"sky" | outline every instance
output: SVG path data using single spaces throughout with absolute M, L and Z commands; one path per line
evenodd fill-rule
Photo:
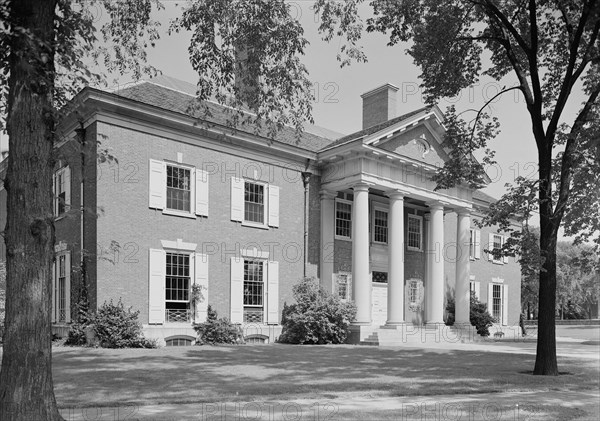
M 313 115 L 315 124 L 344 134 L 355 132 L 362 128 L 362 102 L 360 95 L 387 82 L 399 87 L 397 101 L 397 116 L 424 106 L 420 92 L 419 69 L 414 65 L 411 57 L 404 52 L 408 45 L 387 46 L 388 37 L 383 34 L 365 34 L 362 43 L 368 59 L 368 63 L 354 63 L 341 69 L 336 57 L 341 41 L 335 38 L 329 43 L 323 42 L 317 30 L 319 21 L 312 10 L 313 0 L 289 1 L 292 14 L 301 21 L 310 44 L 303 59 L 314 85 L 315 101 Z M 506 191 L 504 185 L 513 181 L 518 175 L 525 176 L 535 175 L 537 171 L 537 153 L 524 100 L 518 91 L 511 91 L 492 103 L 487 111 L 493 116 L 498 117 L 501 124 L 501 133 L 490 145 L 496 152 L 497 165 L 485 169 L 492 181 L 483 191 L 498 198 Z M 168 22 L 179 15 L 181 1 L 163 0 L 166 9 L 156 13 L 155 17 L 162 23 L 162 36 L 155 48 L 148 51 L 149 62 L 166 75 L 196 84 L 197 78 L 188 60 L 189 33 L 167 35 Z M 439 101 L 439 105 L 442 110 L 454 103 L 459 113 L 469 109 L 477 110 L 504 87 L 513 86 L 517 80 L 511 75 L 500 83 L 489 79 L 467 89 L 457 98 Z M 566 111 L 566 121 L 572 121 L 583 100 L 580 87 L 576 86 Z M 363 5 L 361 9 L 365 18 L 369 12 L 368 5 Z M 475 111 L 464 113 L 463 118 L 474 118 Z M 4 136 L 1 149 L 6 149 L 8 141 Z M 119 83 L 129 82 L 128 77 L 120 78 Z

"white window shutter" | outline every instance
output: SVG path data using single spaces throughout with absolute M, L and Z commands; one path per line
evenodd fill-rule
M 507 326 L 508 324 L 508 285 L 503 285 L 502 288 L 502 307 L 503 305 L 502 314 L 502 324 Z
M 67 323 L 71 322 L 71 288 L 71 253 L 69 250 L 65 255 L 65 322 Z
M 269 261 L 267 264 L 267 272 L 268 280 L 267 285 L 268 289 L 267 312 L 267 324 L 278 324 L 279 322 L 279 262 L 273 261 Z
M 196 215 L 208 217 L 209 193 L 209 176 L 208 172 L 202 170 L 196 169 L 195 182 L 196 195 L 195 211 Z
M 52 322 L 55 323 L 56 321 L 56 314 L 57 310 L 56 299 L 56 278 L 57 280 L 56 272 L 57 264 L 55 260 L 52 264 Z
M 481 257 L 481 234 L 480 230 L 475 230 L 475 259 L 480 259 Z
M 507 255 L 504 255 L 502 258 L 503 263 L 505 263 L 505 264 L 509 263 L 509 260 Z M 504 245 L 505 239 L 504 235 L 502 238 L 502 245 Z
M 243 323 L 243 295 L 244 273 L 244 263 L 243 259 L 238 259 L 235 257 L 231 257 L 231 285 L 230 304 L 231 308 L 230 313 L 230 321 L 233 323 Z
M 488 313 L 493 316 L 493 285 L 492 283 L 488 283 Z
M 477 299 L 481 301 L 480 288 L 480 283 L 479 281 L 475 281 L 474 284 L 474 288 L 475 294 L 477 298 Z
M 274 227 L 279 227 L 279 186 L 270 185 L 268 188 L 269 192 L 268 207 L 269 207 L 268 220 L 268 225 Z
M 57 180 L 57 176 L 56 171 L 53 175 L 53 203 L 54 215 L 57 216 L 58 214 L 58 195 Z
M 71 170 L 69 166 L 65 166 L 64 169 L 63 173 L 65 188 L 65 212 L 69 211 L 71 207 Z
M 162 161 L 154 160 L 150 159 L 149 162 L 149 207 L 162 210 L 165 206 L 166 198 L 166 164 Z
M 148 301 L 149 309 L 149 324 L 163 324 L 165 317 L 165 293 L 166 271 L 166 251 L 159 249 L 149 249 L 149 297 Z
M 208 280 L 208 255 L 200 253 L 195 253 L 195 284 L 200 286 L 203 299 L 196 307 L 196 322 L 199 323 L 205 322 L 207 318 L 208 301 L 209 293 L 208 289 L 209 285 Z
M 488 236 L 488 250 L 490 251 L 489 254 L 489 261 L 493 263 L 494 257 L 492 252 L 494 248 L 494 235 L 493 233 L 489 233 Z
M 231 177 L 231 220 L 241 222 L 243 221 L 244 213 L 244 183 L 243 179 L 235 177 Z

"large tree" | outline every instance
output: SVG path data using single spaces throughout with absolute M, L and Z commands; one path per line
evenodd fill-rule
M 57 127 L 62 114 L 74 108 L 64 106 L 82 86 L 102 81 L 105 74 L 124 74 L 129 71 L 135 79 L 146 73 L 154 74 L 157 70 L 146 64 L 146 51 L 159 37 L 158 25 L 151 17 L 152 12 L 161 8 L 159 0 L 0 0 L 0 116 L 6 115 L 6 127 L 9 138 L 9 161 L 4 183 L 7 194 L 7 222 L 4 232 L 7 254 L 6 327 L 0 375 L 0 419 L 5 420 L 61 420 L 54 397 L 51 367 L 51 271 L 53 258 L 54 230 L 52 177 L 54 169 L 54 146 L 57 140 Z M 181 19 L 173 23 L 173 29 L 193 31 L 189 48 L 191 64 L 198 72 L 199 100 L 213 98 L 231 106 L 231 95 L 237 95 L 236 105 L 246 102 L 254 108 L 253 121 L 267 127 L 271 135 L 284 124 L 294 124 L 299 130 L 309 114 L 311 95 L 306 70 L 298 59 L 306 44 L 300 25 L 291 18 L 283 0 L 260 1 L 195 0 L 187 3 Z M 235 80 L 234 73 L 244 69 L 248 90 Z M 247 51 L 245 59 L 239 59 L 240 51 Z
M 557 375 L 555 328 L 556 284 L 556 247 L 559 228 L 569 208 L 573 209 L 580 203 L 589 207 L 575 210 L 567 219 L 584 223 L 584 236 L 591 234 L 589 222 L 598 216 L 598 171 L 588 173 L 590 169 L 598 167 L 599 141 L 583 134 L 598 126 L 598 97 L 600 93 L 600 0 L 371 0 L 373 14 L 364 24 L 358 12 L 358 6 L 363 0 L 340 2 L 333 0 L 317 0 L 317 11 L 322 15 L 321 28 L 329 39 L 338 33 L 346 38 L 342 62 L 366 59 L 359 42 L 364 29 L 389 33 L 389 45 L 410 41 L 407 51 L 421 70 L 422 87 L 428 102 L 434 102 L 440 98 L 455 96 L 485 76 L 505 83 L 511 77 L 517 85 L 506 89 L 519 89 L 524 97 L 538 154 L 539 171 L 535 184 L 529 186 L 537 192 L 540 221 L 540 246 L 542 261 L 539 273 L 539 332 L 534 374 Z M 451 143 L 463 153 L 454 153 L 438 179 L 441 188 L 464 182 L 476 187 L 480 185 L 480 166 L 469 158 L 476 148 L 486 149 L 490 136 L 462 136 Z M 565 108 L 577 82 L 582 82 L 585 99 L 577 116 L 571 121 L 565 121 Z M 580 232 L 577 224 L 571 224 L 566 231 Z M 572 188 L 579 188 L 579 194 L 571 195 Z M 472 125 L 478 131 L 478 121 Z

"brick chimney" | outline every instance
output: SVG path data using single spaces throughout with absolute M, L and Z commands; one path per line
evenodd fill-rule
M 361 95 L 363 102 L 363 129 L 368 128 L 387 121 L 397 116 L 396 111 L 396 94 L 398 90 L 396 86 L 386 83 L 386 84 L 376 88 Z

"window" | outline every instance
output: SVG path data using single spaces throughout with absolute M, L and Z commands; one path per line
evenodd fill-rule
M 185 168 L 172 165 L 166 165 L 167 183 L 167 195 L 166 208 L 173 210 L 187 212 L 191 212 L 191 171 L 189 168 Z
M 191 314 L 189 304 L 190 282 L 190 255 L 186 253 L 182 253 L 166 252 L 166 275 L 165 298 L 165 318 L 166 322 L 189 322 Z
M 344 273 L 341 273 L 337 274 L 337 285 L 338 297 L 343 300 L 345 300 L 349 299 L 349 284 L 350 274 Z
M 500 235 L 493 234 L 493 241 L 492 243 L 493 245 L 492 249 L 495 251 L 497 250 L 499 251 L 502 249 L 503 237 Z M 502 263 L 502 257 L 498 257 L 494 252 L 492 255 L 492 259 L 494 263 Z
M 418 304 L 419 300 L 419 282 L 415 280 L 410 282 L 409 287 L 409 303 L 412 305 Z
M 244 294 L 243 298 L 244 310 L 244 322 L 249 323 L 263 323 L 264 289 L 264 274 L 263 270 L 264 266 L 264 262 L 259 260 L 244 260 Z
M 407 247 L 409 250 L 413 250 L 422 251 L 422 216 L 412 215 L 408 214 L 407 235 Z
M 166 214 L 194 218 L 198 215 L 208 217 L 209 177 L 207 172 L 190 166 L 151 159 L 149 163 L 149 208 L 161 210 Z
M 469 255 L 470 259 L 474 260 L 475 258 L 475 230 L 471 229 L 470 232 L 469 251 Z
M 66 166 L 56 171 L 54 175 L 54 183 L 53 187 L 54 193 L 54 212 L 55 216 L 59 216 L 70 210 L 70 192 L 71 188 L 70 177 L 70 168 Z
M 386 272 L 373 271 L 372 274 L 372 282 L 379 283 L 387 283 L 388 281 L 388 273 Z
M 492 317 L 499 323 L 502 319 L 502 285 L 498 284 L 493 284 L 492 289 Z
M 388 212 L 384 210 L 378 208 L 374 208 L 373 217 L 373 240 L 375 243 L 386 244 L 388 243 Z
M 53 267 L 52 310 L 52 318 L 53 322 L 62 323 L 67 323 L 71 321 L 70 312 L 70 275 L 71 269 L 70 256 L 70 252 L 62 250 L 57 253 Z
M 192 345 L 192 341 L 193 339 L 189 337 L 173 337 L 165 339 L 165 344 L 167 347 L 180 346 L 190 346 Z
M 339 239 L 343 239 L 347 240 L 351 239 L 351 231 L 352 209 L 352 202 L 345 200 L 340 199 L 336 199 L 335 204 L 336 213 L 335 228 L 335 237 Z
M 254 183 L 246 181 L 244 184 L 245 185 L 244 194 L 244 221 L 261 224 L 265 224 L 265 186 L 262 184 Z
M 473 292 L 478 300 L 480 299 L 480 282 L 476 281 L 470 281 L 470 291 Z

